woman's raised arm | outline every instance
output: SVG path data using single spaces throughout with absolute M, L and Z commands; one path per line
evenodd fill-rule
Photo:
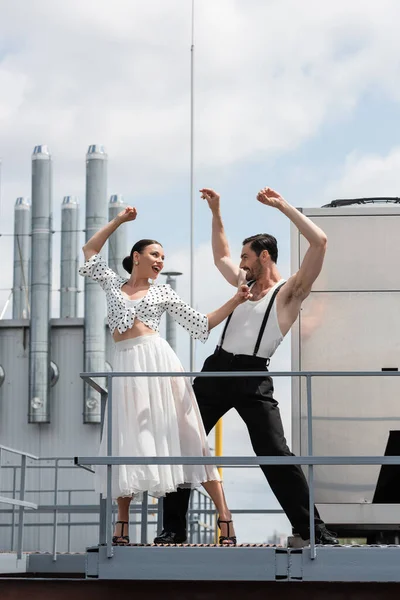
M 94 255 L 99 253 L 106 242 L 111 235 L 122 223 L 134 220 L 136 219 L 137 213 L 136 208 L 130 207 L 128 206 L 122 211 L 112 220 L 103 227 L 90 238 L 82 248 L 86 262 Z

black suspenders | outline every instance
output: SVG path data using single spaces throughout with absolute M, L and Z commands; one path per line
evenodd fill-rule
M 284 282 L 277 286 L 273 293 L 269 302 L 265 313 L 263 319 L 257 339 L 253 352 L 253 356 L 257 355 L 261 342 L 267 323 L 273 304 L 277 294 L 285 282 Z M 226 321 L 225 326 L 222 333 L 219 347 L 222 348 L 227 329 L 233 314 L 232 312 L 228 317 Z M 250 285 L 255 282 L 250 282 L 246 285 Z

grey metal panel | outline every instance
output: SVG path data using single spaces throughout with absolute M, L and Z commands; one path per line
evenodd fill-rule
M 67 573 L 74 574 L 81 574 L 85 573 L 86 559 L 86 553 L 64 554 L 58 554 L 55 561 L 53 560 L 53 556 L 48 553 L 38 554 L 40 553 L 33 553 L 28 555 L 27 567 L 26 571 L 30 574 L 39 573 L 54 574 L 63 574 Z
M 39 455 L 40 451 L 40 438 L 38 429 L 27 423 L 27 403 L 29 395 L 28 375 L 29 371 L 29 327 L 0 327 L 0 354 L 5 373 L 5 380 L 0 389 L 0 438 L 3 445 L 12 447 L 17 445 L 20 450 Z M 11 469 L 2 469 L 1 490 L 12 489 L 13 478 Z M 4 550 L 10 550 L 11 537 L 10 532 L 2 528 L 0 532 L 0 548 Z M 26 549 L 31 543 L 36 547 L 38 543 L 38 531 L 26 531 L 24 538 L 24 548 Z M 37 488 L 39 482 L 38 473 L 28 470 L 27 477 L 27 488 Z M 20 465 L 20 459 L 7 453 L 3 453 L 2 465 Z M 33 495 L 26 495 L 26 500 L 36 502 L 38 498 Z M 29 511 L 26 519 L 27 523 L 32 518 L 38 518 Z M 9 517 L 1 516 L 1 522 L 9 522 Z M 19 474 L 16 481 L 19 485 Z M 18 321 L 24 323 L 28 324 L 28 321 Z
M 297 581 L 302 579 L 303 571 L 303 559 L 302 550 L 298 550 L 288 549 L 288 578 L 290 581 L 297 580 Z
M 400 319 L 395 318 L 400 301 L 400 293 L 396 292 L 356 293 L 312 293 L 304 304 L 301 319 L 301 370 L 379 370 L 383 367 L 400 367 Z M 394 377 L 380 378 L 317 378 L 313 378 L 313 449 L 315 455 L 384 455 L 390 430 L 400 430 L 400 380 Z M 367 502 L 372 500 L 379 472 L 380 466 L 337 466 L 333 467 L 315 467 L 316 502 Z M 301 414 L 302 450 L 305 452 L 307 436 L 305 383 L 303 381 L 301 399 Z
M 290 555 L 286 549 L 277 549 L 275 552 L 275 578 L 281 580 L 288 579 L 289 575 L 289 561 Z
M 85 568 L 86 578 L 98 578 L 99 572 L 98 567 L 99 569 L 98 548 L 94 549 L 88 549 L 86 556 L 86 561 Z
M 84 455 L 97 454 L 101 427 L 95 424 L 88 426 L 82 424 L 83 385 L 79 375 L 83 368 L 83 320 L 52 320 L 50 357 L 59 366 L 60 376 L 58 382 L 51 390 L 50 397 L 52 408 L 52 423 L 38 427 L 27 424 L 29 328 L 20 325 L 28 325 L 28 321 L 6 321 L 10 326 L 6 327 L 4 321 L 0 325 L 0 354 L 5 373 L 5 380 L 0 389 L 0 438 L 3 445 L 16 446 L 21 450 L 40 456 L 74 456 L 78 447 Z M 52 546 L 52 527 L 27 527 L 24 536 L 24 550 L 49 550 Z M 93 475 L 74 466 L 69 470 L 60 470 L 59 488 L 93 488 Z M 98 536 L 97 526 L 74 527 L 71 532 L 71 550 L 84 550 L 88 544 L 97 542 Z M 54 471 L 48 470 L 28 469 L 27 480 L 27 489 L 52 489 L 54 481 Z M 83 503 L 96 504 L 99 496 L 93 492 L 73 494 L 71 500 L 74 504 Z M 44 491 L 40 494 L 26 494 L 26 500 L 43 504 L 53 504 L 53 494 Z M 0 528 L 0 549 L 10 550 L 10 531 L 5 528 Z M 48 522 L 52 516 L 33 514 L 29 510 L 25 518 L 26 523 Z M 67 550 L 67 527 L 61 527 L 58 534 L 59 550 Z M 12 470 L 2 471 L 2 490 L 12 488 Z M 15 464 L 15 459 L 3 454 L 3 464 Z M 59 503 L 69 503 L 66 492 L 59 494 Z M 0 515 L 1 522 L 10 522 L 10 515 Z M 81 520 L 80 514 L 70 516 L 72 522 Z M 68 515 L 59 515 L 59 522 L 66 522 Z M 86 515 L 85 520 L 97 519 L 96 515 Z M 44 461 L 40 464 L 53 465 L 52 461 Z
M 111 559 L 107 558 L 107 547 L 99 547 L 98 559 L 99 563 L 99 579 L 168 580 L 182 580 L 257 581 L 275 581 L 275 548 L 237 548 L 209 547 L 205 548 L 183 547 L 113 547 L 114 555 Z
M 310 560 L 310 549 L 305 548 L 302 552 L 302 581 L 363 581 L 372 582 L 377 581 L 396 582 L 400 581 L 400 547 L 318 547 L 316 560 Z
M 0 555 L 0 573 L 2 576 L 7 575 L 25 574 L 27 570 L 27 555 L 22 555 L 21 559 L 17 559 L 17 553 L 3 553 L 3 551 Z
M 355 217 L 363 216 L 367 217 L 386 216 L 400 216 L 400 206 L 391 204 L 382 205 L 354 206 L 330 208 L 300 208 L 299 210 L 308 216 L 313 219 L 322 216 L 327 218 L 340 216 Z
M 400 289 L 400 270 L 398 266 L 398 258 L 400 254 L 400 215 L 371 216 L 368 210 L 360 208 L 359 215 L 350 217 L 339 213 L 336 217 L 327 218 L 323 216 L 311 218 L 314 222 L 324 230 L 328 237 L 328 245 L 323 269 L 313 287 L 313 291 L 330 290 L 340 291 L 351 290 L 369 290 L 380 291 Z M 301 235 L 300 240 L 300 259 L 308 248 L 308 242 Z
M 52 426 L 41 429 L 41 456 L 74 456 L 78 447 L 87 451 L 92 450 L 97 454 L 100 436 L 100 428 L 99 424 L 84 425 L 82 417 L 83 395 L 83 386 L 79 375 L 84 363 L 83 347 L 84 331 L 82 327 L 53 327 L 51 339 L 51 358 L 59 366 L 60 374 L 58 383 L 51 389 L 52 416 Z M 59 485 L 60 489 L 76 488 L 85 489 L 93 489 L 93 474 L 73 467 L 69 470 L 60 470 Z M 97 527 L 74 527 L 71 534 L 72 549 L 83 549 L 86 545 L 97 541 Z M 71 499 L 72 503 L 98 503 L 98 496 L 93 492 L 74 493 Z M 41 486 L 50 489 L 54 481 L 54 472 L 49 471 L 41 473 Z M 41 534 L 43 539 L 41 549 L 50 549 L 52 529 L 47 527 Z M 63 528 L 59 531 L 60 549 L 66 549 L 67 529 Z M 43 500 L 44 504 L 54 502 L 49 493 Z M 67 493 L 59 497 L 60 504 L 68 501 Z M 80 521 L 81 515 L 72 515 L 70 521 Z M 58 517 L 60 521 L 66 521 L 67 515 Z M 42 515 L 42 521 L 48 521 L 47 515 Z M 97 518 L 88 514 L 88 520 Z
M 300 209 L 328 234 L 328 250 L 324 266 L 309 298 L 305 301 L 297 323 L 292 330 L 292 369 L 307 370 L 379 370 L 383 367 L 400 367 L 400 321 L 398 308 L 400 300 L 400 273 L 397 265 L 400 246 L 399 226 L 400 208 L 391 206 L 371 206 L 334 209 Z M 313 454 L 329 455 L 384 454 L 389 431 L 399 429 L 400 410 L 399 381 L 394 378 L 331 378 L 322 379 L 313 378 Z M 348 466 L 320 467 L 314 469 L 316 484 L 316 500 L 331 523 L 340 523 L 343 516 L 342 503 L 363 503 L 372 501 L 380 466 L 352 467 Z M 305 381 L 300 387 L 292 380 L 292 415 L 293 449 L 296 454 L 307 454 L 307 435 Z M 298 269 L 307 245 L 293 225 L 291 229 L 292 273 Z M 372 514 L 360 504 L 361 517 L 371 523 Z
M 382 504 L 360 503 L 340 503 L 336 504 L 327 503 L 316 505 L 323 518 L 328 523 L 336 522 L 344 525 L 361 524 L 365 525 L 390 524 L 394 525 L 393 529 L 400 529 L 400 505 L 396 504 Z

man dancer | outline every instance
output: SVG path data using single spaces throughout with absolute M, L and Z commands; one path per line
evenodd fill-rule
M 245 239 L 243 243 L 240 266 L 235 265 L 231 258 L 220 210 L 220 196 L 211 189 L 200 189 L 203 198 L 207 201 L 212 213 L 212 246 L 215 265 L 228 282 L 236 287 L 246 281 L 250 283 L 252 298 L 237 308 L 227 320 L 216 351 L 204 362 L 203 371 L 267 371 L 269 360 L 297 318 L 302 303 L 307 297 L 322 268 L 327 242 L 326 234 L 309 219 L 288 203 L 276 191 L 266 187 L 257 194 L 257 201 L 279 210 L 291 220 L 310 244 L 299 270 L 285 282 L 281 277 L 276 264 L 278 253 L 276 238 L 267 234 L 255 235 Z M 273 382 L 267 374 L 261 378 L 195 378 L 194 388 L 207 434 L 230 408 L 236 409 L 247 426 L 253 448 L 257 456 L 292 456 L 285 439 L 278 404 L 273 397 Z M 262 470 L 294 529 L 305 540 L 309 539 L 309 488 L 301 467 L 297 465 L 262 465 Z M 182 488 L 164 498 L 163 532 L 153 540 L 159 544 L 184 542 L 186 538 L 186 519 L 190 490 Z M 315 508 L 316 542 L 320 544 L 337 544 L 338 540 L 326 528 Z M 233 535 L 228 529 L 220 532 L 225 536 Z

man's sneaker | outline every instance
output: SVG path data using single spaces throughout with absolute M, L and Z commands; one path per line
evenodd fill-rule
M 336 533 L 329 531 L 324 524 L 320 524 L 315 526 L 315 543 L 323 545 L 339 545 L 340 543 L 336 537 Z
M 163 530 L 160 535 L 156 536 L 154 539 L 154 544 L 177 544 L 186 542 L 186 534 L 184 533 L 179 534 L 174 532 L 168 531 Z

